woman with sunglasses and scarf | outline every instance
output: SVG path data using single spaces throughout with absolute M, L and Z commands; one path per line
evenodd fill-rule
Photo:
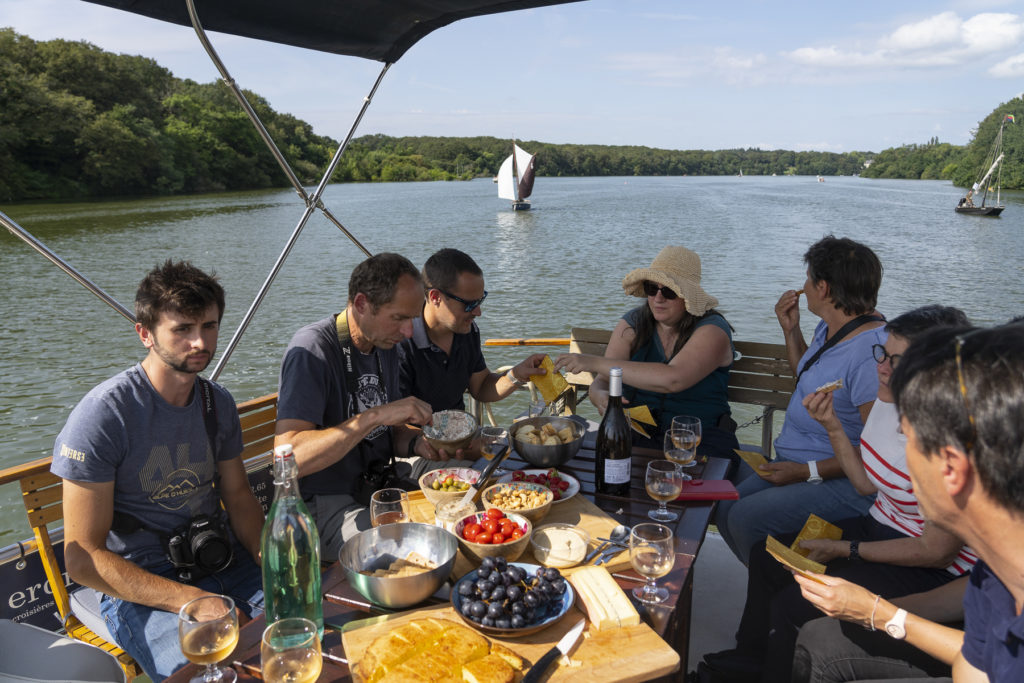
M 733 362 L 732 327 L 715 308 L 719 301 L 701 289 L 701 260 L 696 253 L 681 246 L 667 246 L 660 251 L 650 266 L 632 271 L 621 282 L 628 295 L 647 298 L 645 303 L 627 312 L 618 323 L 611 336 L 604 356 L 581 354 L 563 354 L 554 361 L 556 370 L 564 368 L 573 373 L 590 372 L 597 376 L 590 389 L 590 399 L 603 415 L 608 401 L 608 374 L 611 367 L 622 367 L 624 402 L 631 406 L 648 405 L 657 423 L 657 431 L 648 445 L 660 448 L 664 434 L 677 414 L 695 416 L 701 420 L 702 436 L 699 453 L 736 460 L 735 422 L 731 418 L 727 395 L 729 370 Z

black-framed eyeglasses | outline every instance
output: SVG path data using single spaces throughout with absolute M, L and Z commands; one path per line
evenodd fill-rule
M 464 305 L 464 311 L 468 313 L 480 306 L 487 297 L 488 293 L 485 289 L 483 296 L 478 299 L 472 300 L 468 300 L 443 290 L 438 290 L 445 296 L 458 302 Z
M 890 365 L 894 370 L 902 356 L 902 354 L 892 354 L 888 353 L 884 346 L 879 344 L 874 344 L 872 347 L 872 353 L 875 361 L 879 364 L 881 364 L 887 360 L 889 360 Z
M 665 300 L 673 300 L 677 298 L 676 292 L 667 287 L 659 285 L 653 282 L 645 281 L 643 287 L 646 296 L 653 297 L 660 291 Z
M 955 358 L 959 387 L 962 399 L 971 429 L 971 433 L 970 437 L 965 445 L 965 450 L 969 453 L 972 451 L 977 439 L 977 430 L 975 420 L 970 408 L 970 404 L 968 396 L 968 391 L 963 370 L 962 355 L 962 350 L 965 340 L 973 333 L 969 333 L 965 335 L 957 335 L 955 338 Z

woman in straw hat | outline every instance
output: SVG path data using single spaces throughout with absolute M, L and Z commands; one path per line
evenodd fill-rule
M 683 246 L 667 246 L 660 251 L 650 266 L 633 270 L 622 280 L 622 287 L 628 295 L 647 298 L 645 303 L 627 312 L 618 323 L 610 339 L 604 356 L 581 354 L 563 354 L 556 359 L 555 369 L 565 368 L 570 372 L 589 372 L 598 376 L 591 386 L 590 399 L 603 415 L 608 401 L 608 374 L 611 367 L 622 367 L 624 401 L 635 406 L 647 405 L 658 424 L 658 433 L 652 436 L 660 449 L 662 436 L 676 415 L 691 415 L 701 419 L 703 436 L 699 452 L 734 459 L 733 449 L 737 447 L 727 396 L 729 369 L 733 363 L 732 328 L 723 316 L 713 308 L 719 302 L 701 288 L 701 261 L 697 254 Z

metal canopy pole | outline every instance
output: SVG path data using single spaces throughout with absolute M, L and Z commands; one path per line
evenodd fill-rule
M 308 195 L 268 132 L 215 51 L 199 21 L 193 0 L 185 0 L 197 36 L 227 85 L 232 91 L 299 195 L 304 201 L 306 208 L 276 261 L 211 374 L 211 378 L 216 381 L 247 328 L 313 212 L 317 208 L 346 235 L 367 257 L 372 255 L 333 215 L 322 202 L 322 196 L 334 172 L 391 64 L 385 63 L 364 101 L 346 137 L 335 153 L 314 193 Z
M 75 269 L 68 264 L 36 238 L 21 227 L 4 213 L 0 212 L 0 223 L 12 234 L 22 240 L 78 282 L 134 325 L 136 321 L 135 316 L 129 310 Z

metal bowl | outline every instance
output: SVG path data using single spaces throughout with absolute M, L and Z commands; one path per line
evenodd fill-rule
M 522 458 L 535 467 L 549 468 L 563 465 L 577 454 L 580 448 L 586 428 L 582 419 L 576 419 L 569 417 L 544 416 L 524 419 L 514 423 L 510 430 L 513 447 Z M 574 440 L 568 443 L 556 445 L 543 445 L 526 443 L 515 438 L 519 429 L 526 425 L 532 425 L 538 429 L 549 423 L 557 430 L 561 430 L 568 426 L 573 428 Z
M 458 450 L 468 448 L 478 431 L 478 424 L 476 418 L 470 413 L 455 409 L 435 412 L 432 418 L 432 425 L 423 426 L 423 436 L 435 450 L 444 451 L 450 456 L 454 456 Z M 465 428 L 458 431 L 453 437 L 450 433 L 456 423 Z
M 338 556 L 349 583 L 361 594 L 375 604 L 392 609 L 402 609 L 420 603 L 435 593 L 448 578 L 454 566 L 458 545 L 456 537 L 441 527 L 418 523 L 396 523 L 365 530 L 347 541 Z M 438 566 L 434 569 L 407 577 L 373 577 L 360 572 L 388 568 L 396 559 L 404 559 L 414 551 Z

